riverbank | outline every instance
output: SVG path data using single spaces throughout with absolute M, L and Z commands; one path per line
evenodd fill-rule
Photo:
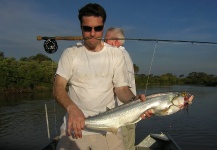
M 15 93 L 13 94 L 18 93 L 32 93 L 43 92 L 47 92 L 52 91 L 52 85 L 48 86 L 38 86 L 34 88 L 24 87 L 18 87 L 4 88 L 0 88 L 0 94 L 10 94 Z M 203 86 L 217 87 L 217 82 L 210 82 L 203 85 L 191 84 L 165 84 L 167 83 L 161 84 L 152 84 L 154 83 L 148 84 L 148 87 L 157 86 L 168 86 L 181 85 L 185 86 L 186 85 Z M 146 85 L 137 84 L 136 82 L 137 86 L 138 89 L 144 88 L 145 90 L 146 86 Z
M 39 86 L 34 88 L 18 87 L 4 88 L 0 88 L 0 94 L 10 94 L 15 93 L 13 94 L 18 93 L 32 93 L 43 92 L 47 92 L 52 91 L 52 86 L 49 87 L 45 86 L 47 87 L 43 86 Z

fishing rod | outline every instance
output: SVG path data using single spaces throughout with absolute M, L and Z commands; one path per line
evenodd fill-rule
M 47 53 L 51 54 L 57 51 L 58 47 L 56 40 L 66 40 L 73 41 L 77 40 L 79 41 L 83 40 L 87 40 L 91 38 L 84 38 L 81 36 L 57 36 L 53 37 L 41 36 L 37 36 L 37 40 L 39 41 L 41 40 L 45 40 L 44 44 L 44 48 Z M 217 45 L 217 42 L 198 41 L 184 40 L 176 40 L 158 39 L 140 38 L 111 38 L 107 39 L 103 38 L 95 38 L 98 40 L 131 40 L 141 41 L 156 42 L 173 43 L 183 43 L 200 44 Z

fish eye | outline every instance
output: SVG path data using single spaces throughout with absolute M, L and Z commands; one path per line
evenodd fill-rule
M 181 94 L 180 95 L 184 97 L 188 96 L 187 95 L 187 92 L 181 92 Z

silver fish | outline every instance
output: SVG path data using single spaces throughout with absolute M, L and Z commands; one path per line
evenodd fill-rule
M 89 117 L 85 119 L 85 127 L 89 129 L 102 131 L 106 131 L 114 133 L 117 133 L 119 127 L 127 125 L 136 123 L 141 120 L 141 115 L 147 110 L 151 109 L 153 110 L 153 114 L 159 116 L 164 116 L 173 114 L 182 109 L 186 106 L 192 103 L 192 99 L 189 99 L 190 96 L 191 95 L 185 92 L 165 92 L 167 93 L 162 93 L 154 94 L 147 96 L 146 97 L 146 101 L 144 101 L 144 102 L 139 99 L 122 105 L 113 109 L 111 109 L 105 112 L 98 115 Z

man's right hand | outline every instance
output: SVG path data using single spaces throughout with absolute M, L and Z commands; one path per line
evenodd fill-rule
M 72 133 L 73 131 L 74 135 L 74 138 L 82 138 L 82 130 L 84 129 L 85 125 L 85 117 L 82 111 L 77 107 L 73 106 L 69 106 L 68 108 L 67 106 L 68 118 L 68 125 L 67 132 L 69 137 Z

